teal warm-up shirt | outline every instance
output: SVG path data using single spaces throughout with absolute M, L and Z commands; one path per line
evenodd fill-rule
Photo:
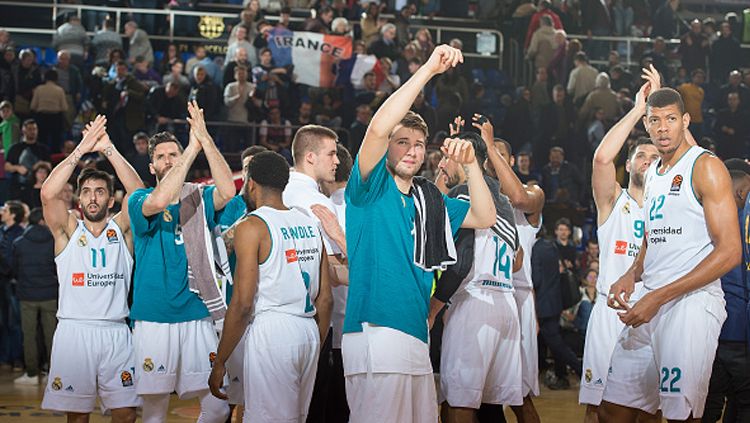
M 142 212 L 143 203 L 154 188 L 138 189 L 129 197 L 128 206 L 134 242 L 135 262 L 133 304 L 131 308 L 131 319 L 163 323 L 176 323 L 202 319 L 209 316 L 208 310 L 198 295 L 188 290 L 187 259 L 179 223 L 179 204 L 169 205 L 166 211 L 146 218 Z M 213 228 L 216 216 L 213 199 L 214 186 L 208 186 L 203 189 L 203 200 L 208 224 Z
M 363 322 L 392 328 L 413 336 L 427 343 L 428 339 L 427 319 L 434 272 L 424 271 L 413 263 L 414 247 L 413 230 L 415 211 L 414 201 L 411 197 L 400 192 L 393 178 L 386 168 L 385 156 L 372 171 L 366 181 L 361 178 L 357 158 L 345 191 L 346 207 L 346 233 L 349 256 L 349 288 L 343 333 L 361 332 Z M 454 235 L 458 230 L 469 209 L 469 203 L 443 196 Z
M 244 217 L 247 212 L 247 207 L 244 199 L 241 194 L 238 194 L 227 203 L 223 210 L 217 212 L 217 222 L 222 232 L 225 231 L 241 218 Z M 233 251 L 228 258 L 230 269 L 234 276 L 236 266 L 236 253 Z M 233 287 L 231 284 L 227 284 L 226 291 L 226 299 L 228 305 L 232 297 Z

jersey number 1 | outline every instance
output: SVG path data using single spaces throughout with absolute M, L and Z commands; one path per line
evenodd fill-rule
M 101 255 L 101 267 L 106 267 L 106 255 L 105 250 L 106 249 L 102 248 L 98 250 L 98 251 Z M 97 250 L 92 248 L 90 249 L 92 256 L 92 267 L 96 268 L 97 267 Z

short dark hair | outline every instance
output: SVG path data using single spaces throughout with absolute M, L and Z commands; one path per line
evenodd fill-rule
M 19 224 L 23 222 L 25 215 L 26 210 L 23 203 L 17 200 L 10 200 L 5 202 L 4 207 L 7 207 L 10 213 L 13 215 L 15 224 Z
M 336 143 L 338 140 L 338 135 L 332 130 L 323 126 L 310 124 L 312 125 L 306 125 L 298 129 L 294 136 L 291 147 L 294 164 L 301 162 L 306 152 L 311 151 L 318 151 L 321 147 L 320 141 L 325 138 L 333 139 Z
M 240 161 L 242 162 L 248 157 L 252 157 L 259 153 L 269 150 L 267 148 L 261 145 L 253 145 L 243 150 L 240 157 Z
M 588 58 L 585 52 L 579 51 L 581 52 L 576 53 L 574 57 L 574 60 L 579 61 L 586 63 L 588 63 Z
M 705 72 L 703 69 L 699 68 L 695 69 L 691 72 L 691 77 L 695 77 L 696 75 L 701 74 L 705 77 Z
M 683 100 L 678 92 L 671 88 L 666 87 L 655 91 L 649 95 L 647 102 L 648 109 L 655 108 L 661 108 L 676 104 L 681 115 L 685 113 L 685 108 Z
M 173 133 L 167 131 L 163 131 L 153 135 L 149 140 L 148 151 L 149 157 L 152 162 L 153 160 L 153 156 L 156 146 L 160 144 L 169 142 L 173 142 L 178 145 L 179 151 L 182 152 L 183 148 L 181 144 L 177 139 Z
M 43 219 L 43 211 L 41 207 L 36 207 L 30 211 L 28 219 L 29 220 L 29 224 L 34 225 L 38 225 Z
M 408 64 L 415 64 L 420 66 L 422 65 L 422 61 L 421 59 L 417 57 L 414 57 L 408 60 Z
M 134 143 L 139 140 L 144 139 L 148 142 L 149 138 L 148 134 L 146 132 L 140 131 L 141 132 L 137 132 L 133 137 L 133 143 Z
M 503 144 L 509 156 L 513 155 L 512 145 L 507 141 L 501 138 L 494 138 L 493 142 L 496 143 L 498 142 Z
M 628 158 L 630 161 L 633 157 L 638 147 L 642 145 L 653 145 L 653 143 L 651 139 L 647 137 L 639 137 L 633 145 L 629 148 L 628 153 Z
M 337 143 L 337 156 L 339 163 L 336 169 L 335 176 L 335 182 L 345 182 L 349 179 L 353 165 L 353 159 L 350 153 L 347 148 L 342 145 L 343 144 Z
M 280 193 L 285 189 L 289 179 L 289 166 L 285 158 L 276 152 L 270 151 L 265 151 L 255 155 L 248 166 L 247 172 L 248 180 L 252 180 L 256 183 L 263 187 L 277 191 Z
M 47 81 L 57 82 L 58 78 L 58 73 L 54 69 L 50 69 L 45 72 L 44 76 L 44 80 Z
M 471 142 L 475 151 L 476 160 L 481 165 L 486 161 L 488 152 L 486 145 L 480 135 L 475 132 L 471 131 L 464 131 L 453 137 L 456 138 Z
M 108 194 L 111 196 L 114 194 L 114 178 L 108 173 L 97 169 L 89 168 L 85 168 L 78 177 L 77 181 L 78 189 L 79 195 L 81 188 L 86 181 L 91 180 L 100 180 L 105 182 L 107 187 Z
M 554 227 L 555 231 L 560 225 L 564 225 L 568 227 L 568 229 L 572 231 L 573 227 L 571 221 L 567 218 L 562 218 L 558 219 L 555 223 Z
M 588 239 L 587 244 L 591 244 L 598 245 L 598 239 L 596 237 L 592 237 Z
M 261 49 L 258 55 L 260 56 L 266 53 L 267 51 L 269 54 L 273 54 L 272 53 L 270 49 L 266 47 Z
M 25 120 L 24 120 L 22 124 L 22 127 L 26 127 L 30 125 L 37 125 L 37 123 L 34 118 L 30 118 Z
M 291 14 L 292 10 L 291 7 L 287 6 L 281 7 L 280 14 Z

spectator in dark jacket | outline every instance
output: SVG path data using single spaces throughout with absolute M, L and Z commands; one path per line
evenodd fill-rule
M 221 95 L 217 86 L 207 76 L 206 70 L 199 64 L 193 69 L 194 81 L 188 100 L 190 101 L 195 100 L 204 111 L 204 114 L 207 121 L 216 120 L 221 106 Z
M 14 241 L 12 248 L 12 268 L 17 281 L 17 293 L 20 303 L 22 328 L 24 341 L 23 346 L 27 373 L 16 379 L 15 383 L 32 384 L 37 383 L 41 364 L 48 363 L 52 346 L 52 341 L 57 322 L 56 316 L 57 308 L 58 284 L 54 252 L 54 240 L 51 232 L 43 223 L 42 208 L 35 208 L 29 214 L 29 225 L 20 237 Z M 40 364 L 37 344 L 37 328 L 40 323 L 42 327 L 46 356 Z
M 585 182 L 583 177 L 577 168 L 565 160 L 565 153 L 562 147 L 554 147 L 550 149 L 549 158 L 549 163 L 542 170 L 542 187 L 547 196 L 547 201 L 551 203 L 566 203 L 577 204 L 580 199 L 581 189 Z
M 536 241 L 531 251 L 532 277 L 535 295 L 537 317 L 539 321 L 540 335 L 544 343 L 550 350 L 555 360 L 555 372 L 558 380 L 548 386 L 552 389 L 565 389 L 569 387 L 565 366 L 568 365 L 580 376 L 582 369 L 582 365 L 572 350 L 565 343 L 561 335 L 560 320 L 562 309 L 562 301 L 560 283 L 561 265 L 558 250 L 552 241 L 541 238 Z
M 0 363 L 11 365 L 17 370 L 22 370 L 22 340 L 20 318 L 20 306 L 14 288 L 11 283 L 13 275 L 11 265 L 12 260 L 11 255 L 13 241 L 23 233 L 22 223 L 25 217 L 25 208 L 21 202 L 12 200 L 6 202 L 0 210 L 0 219 L 3 225 L 0 229 Z
M 706 69 L 706 62 L 709 52 L 709 40 L 703 32 L 701 20 L 695 19 L 691 23 L 691 30 L 681 37 L 681 43 L 678 51 L 682 56 L 681 60 L 682 64 L 689 73 L 696 69 Z
M 712 44 L 709 58 L 711 79 L 716 84 L 722 84 L 726 75 L 733 70 L 739 69 L 742 64 L 743 53 L 739 41 L 733 36 L 730 24 L 725 22 L 720 25 L 720 37 Z
M 381 36 L 369 46 L 369 52 L 374 55 L 379 59 L 383 57 L 387 57 L 394 61 L 396 61 L 399 57 L 399 50 L 396 38 L 396 26 L 390 23 L 385 25 L 380 29 Z

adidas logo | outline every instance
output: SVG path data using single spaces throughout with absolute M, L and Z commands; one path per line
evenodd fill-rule
M 157 370 L 157 372 L 164 373 L 166 370 L 164 366 L 162 365 L 161 364 Z
M 65 391 L 72 392 L 74 392 L 74 388 L 70 385 L 66 388 L 65 387 Z
M 232 382 L 239 382 L 239 379 L 236 375 L 232 380 Z

